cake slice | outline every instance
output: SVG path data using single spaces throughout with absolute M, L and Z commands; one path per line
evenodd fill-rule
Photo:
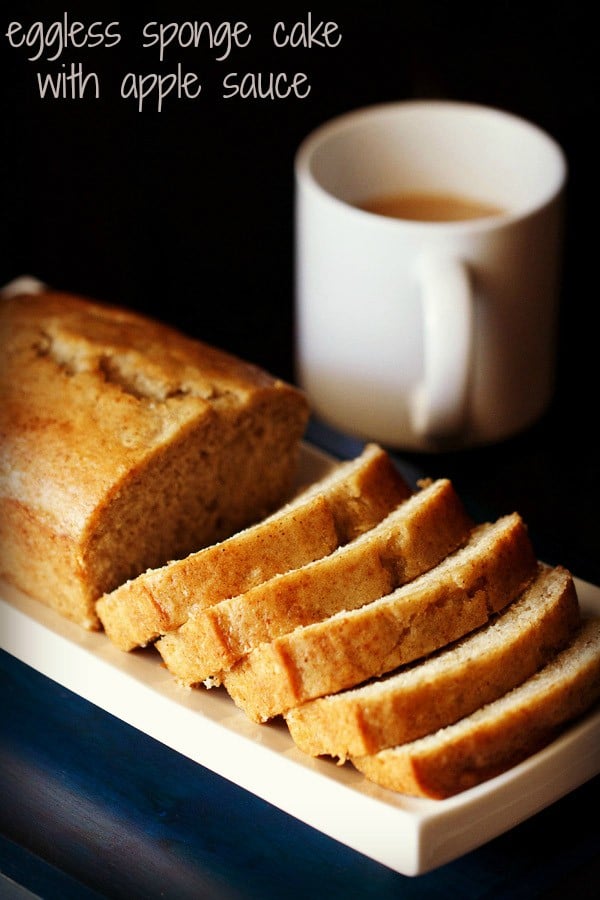
M 339 613 L 321 622 L 302 627 L 259 646 L 223 675 L 223 683 L 235 703 L 254 721 L 265 721 L 306 701 L 354 686 L 428 654 L 454 641 L 484 624 L 491 616 L 511 603 L 533 579 L 537 571 L 537 560 L 525 524 L 517 512 L 475 527 L 468 543 L 431 570 L 393 592 L 358 609 Z
M 545 667 L 515 689 L 450 726 L 411 742 L 353 759 L 353 765 L 371 781 L 397 792 L 440 799 L 447 798 L 499 775 L 546 746 L 559 735 L 566 726 L 587 712 L 600 699 L 600 619 L 585 620 L 568 646 L 554 657 Z
M 243 593 L 206 608 L 196 606 L 190 610 L 187 621 L 178 629 L 164 636 L 156 645 L 168 668 L 180 682 L 190 685 L 212 679 L 216 681 L 242 657 L 259 644 L 303 626 L 326 618 L 341 610 L 354 609 L 381 597 L 433 567 L 467 540 L 473 524 L 452 485 L 446 478 L 426 483 L 373 528 L 327 556 L 272 578 Z
M 107 634 L 115 644 L 125 651 L 147 644 L 184 623 L 192 606 L 199 610 L 245 591 L 276 575 L 327 555 L 377 523 L 412 492 L 401 476 L 388 453 L 372 442 L 354 459 L 333 465 L 331 470 L 267 518 L 224 540 L 156 569 L 147 571 L 102 597 L 97 604 L 98 615 Z
M 520 684 L 542 667 L 554 653 L 566 645 L 580 622 L 579 603 L 571 574 L 562 567 L 553 568 L 540 564 L 537 577 L 516 601 L 484 626 L 452 646 L 385 678 L 374 681 L 364 686 L 310 701 L 287 712 L 286 719 L 292 738 L 299 748 L 311 755 L 330 755 L 341 759 L 375 753 L 382 749 L 410 741 L 457 721 Z

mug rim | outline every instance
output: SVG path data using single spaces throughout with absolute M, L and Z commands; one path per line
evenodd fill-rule
M 568 161 L 564 149 L 552 135 L 539 125 L 520 115 L 496 106 L 462 100 L 430 98 L 383 101 L 355 108 L 339 114 L 323 122 L 306 135 L 297 148 L 294 158 L 294 171 L 297 184 L 301 182 L 348 212 L 370 219 L 391 228 L 410 228 L 431 230 L 494 230 L 518 221 L 523 221 L 553 203 L 565 188 L 569 173 Z M 543 141 L 554 155 L 556 163 L 556 174 L 550 187 L 545 190 L 542 197 L 518 210 L 508 210 L 489 217 L 447 221 L 428 221 L 387 216 L 358 207 L 324 187 L 312 171 L 311 162 L 315 151 L 332 137 L 360 122 L 375 118 L 383 114 L 420 109 L 471 112 L 503 120 L 507 123 L 524 129 Z

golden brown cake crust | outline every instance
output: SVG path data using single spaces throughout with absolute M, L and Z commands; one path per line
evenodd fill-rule
M 486 626 L 452 647 L 386 678 L 376 680 L 363 687 L 314 700 L 288 711 L 286 719 L 293 740 L 300 749 L 314 756 L 327 754 L 342 759 L 376 753 L 385 748 L 410 741 L 452 723 L 518 685 L 540 668 L 554 653 L 568 642 L 580 622 L 578 599 L 571 574 L 561 567 L 551 568 L 540 564 L 538 576 L 520 597 Z
M 302 393 L 251 365 L 138 314 L 63 293 L 50 291 L 0 300 L 0 342 L 3 351 L 0 366 L 0 575 L 89 628 L 99 626 L 94 604 L 99 595 L 147 568 L 186 554 L 261 517 L 282 502 L 292 485 L 300 440 L 308 419 L 308 406 Z
M 177 628 L 186 622 L 191 606 L 196 611 L 248 590 L 274 576 L 325 556 L 374 525 L 410 493 L 410 489 L 384 449 L 370 443 L 356 459 L 334 465 L 321 479 L 300 491 L 292 500 L 265 519 L 223 541 L 155 570 L 144 573 L 101 598 L 96 607 L 106 632 L 116 645 L 125 651 L 146 643 Z M 185 680 L 184 672 L 176 672 L 180 677 Z
M 412 742 L 383 750 L 375 754 L 355 758 L 351 761 L 369 780 L 398 792 L 435 799 L 443 799 L 484 782 L 504 772 L 545 746 L 559 734 L 566 725 L 590 709 L 600 698 L 600 619 L 591 619 L 584 622 L 567 647 L 550 660 L 546 666 L 517 688 L 456 723 Z
M 411 663 L 403 672 L 424 670 L 444 655 L 438 650 L 471 632 L 488 635 L 537 573 L 551 571 L 537 562 L 525 525 L 517 514 L 477 527 L 460 551 L 451 552 L 462 533 L 445 534 L 450 519 L 431 524 L 427 515 L 411 522 L 412 532 L 354 560 L 358 587 L 368 582 L 373 593 L 345 612 L 343 572 L 330 563 L 344 543 L 370 539 L 369 531 L 410 493 L 387 454 L 373 444 L 364 451 L 371 465 L 341 464 L 348 481 L 290 510 L 289 504 L 309 409 L 303 393 L 254 366 L 138 314 L 58 292 L 6 297 L 0 304 L 0 576 L 87 628 L 101 628 L 100 608 L 113 641 L 127 650 L 183 624 L 195 602 L 201 610 L 257 588 L 287 571 L 298 610 L 252 636 L 259 643 L 222 678 L 233 700 L 256 722 L 284 713 L 297 744 L 308 752 L 347 756 L 368 779 L 393 790 L 433 797 L 446 797 L 500 773 L 544 745 L 600 697 L 600 621 L 586 622 L 568 647 L 531 677 L 579 623 L 579 609 L 570 574 L 556 567 L 564 586 L 562 601 L 545 620 L 508 637 L 490 664 L 469 665 L 469 683 L 455 671 L 416 689 L 406 705 L 393 698 L 388 708 L 346 702 L 341 692 Z M 330 597 L 335 613 L 311 591 L 309 603 L 298 588 L 314 560 L 321 562 L 335 589 Z M 278 617 L 276 605 L 259 602 L 248 614 Z M 344 711 L 337 723 L 330 720 L 327 693 Z M 219 624 L 218 640 L 226 640 L 227 616 Z M 235 653 L 247 652 L 242 639 Z
M 97 610 L 107 636 L 121 649 L 127 651 L 150 642 L 185 622 L 191 606 L 204 608 L 241 589 L 247 589 L 263 581 L 285 567 L 293 568 L 332 552 L 339 543 L 332 512 L 324 498 L 316 496 L 306 503 L 288 511 L 279 525 L 269 518 L 218 543 L 196 552 L 182 560 L 175 560 L 163 567 L 146 572 L 102 596 L 97 603 Z
M 321 622 L 301 628 L 259 646 L 223 675 L 223 682 L 234 701 L 254 721 L 265 721 L 306 701 L 354 686 L 428 654 L 485 624 L 493 614 L 508 605 L 532 580 L 537 570 L 537 561 L 525 525 L 517 513 L 504 517 L 496 523 L 477 527 L 475 539 L 433 569 L 396 591 L 357 610 L 337 614 Z
M 299 626 L 317 622 L 343 610 L 355 609 L 383 596 L 431 568 L 468 539 L 472 524 L 451 483 L 445 478 L 426 485 L 400 504 L 379 523 L 332 554 L 270 579 L 246 592 L 205 608 L 192 608 L 188 619 L 180 628 L 162 638 L 156 645 L 170 671 L 183 683 L 190 684 L 218 678 L 259 643 L 270 640 Z

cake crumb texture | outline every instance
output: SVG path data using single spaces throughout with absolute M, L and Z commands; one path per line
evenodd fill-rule
M 265 516 L 285 500 L 292 489 L 300 443 L 308 418 L 308 405 L 302 392 L 252 365 L 142 315 L 64 293 L 49 291 L 37 294 L 8 297 L 0 301 L 0 340 L 3 350 L 0 366 L 0 576 L 88 629 L 101 628 L 95 606 L 98 597 L 147 569 L 186 555 Z

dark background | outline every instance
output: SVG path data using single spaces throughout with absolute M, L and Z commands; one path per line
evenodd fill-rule
M 595 138 L 598 103 L 594 88 L 599 48 L 597 29 L 578 3 L 424 3 L 357 4 L 354 13 L 327 3 L 309 4 L 314 19 L 337 21 L 344 38 L 337 49 L 274 50 L 269 39 L 273 21 L 305 19 L 307 7 L 295 4 L 269 14 L 257 4 L 147 3 L 135 15 L 127 3 L 9 3 L 2 13 L 3 166 L 0 284 L 26 272 L 52 285 L 152 313 L 201 338 L 249 359 L 293 381 L 293 154 L 302 138 L 324 120 L 358 106 L 389 100 L 430 97 L 482 102 L 525 116 L 550 132 L 565 147 L 570 169 L 556 397 L 546 417 L 529 432 L 494 448 L 434 457 L 400 457 L 428 474 L 448 474 L 466 491 L 483 516 L 519 509 L 529 523 L 543 556 L 570 565 L 580 576 L 600 582 L 599 562 L 597 417 L 598 403 L 596 237 L 587 214 L 596 212 L 597 168 Z M 25 49 L 11 49 L 4 35 L 9 21 L 50 23 L 67 9 L 70 19 L 119 21 L 123 40 L 115 49 L 66 50 L 58 63 L 27 62 Z M 253 44 L 220 63 L 209 49 L 171 49 L 161 68 L 154 50 L 139 48 L 142 23 L 153 20 L 248 21 Z M 204 89 L 198 101 L 167 98 L 162 112 L 137 110 L 135 102 L 118 96 L 125 72 L 173 71 L 178 63 L 200 75 Z M 313 89 L 305 100 L 223 100 L 220 79 L 227 72 L 307 72 Z M 71 60 L 100 75 L 101 99 L 40 100 L 35 73 L 53 71 Z

